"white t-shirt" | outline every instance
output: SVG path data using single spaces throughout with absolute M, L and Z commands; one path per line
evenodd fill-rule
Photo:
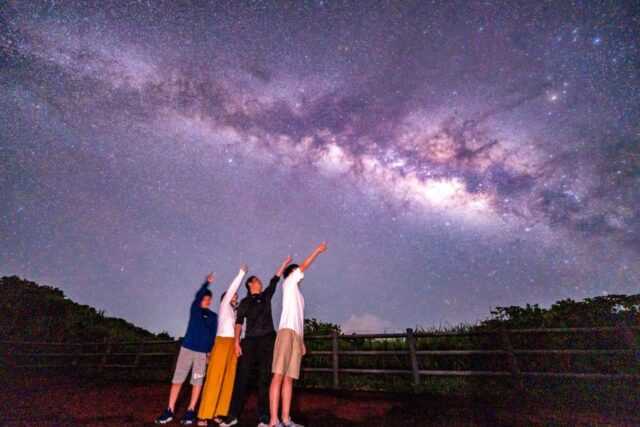
M 220 304 L 218 319 L 217 336 L 224 337 L 235 337 L 235 330 L 236 312 L 230 304 L 231 300 L 237 291 L 245 274 L 244 270 L 240 270 L 238 274 L 227 290 L 225 295 Z
M 293 330 L 301 336 L 299 337 L 304 337 L 304 307 L 305 303 L 304 298 L 299 288 L 299 282 L 304 278 L 304 274 L 298 267 L 286 278 L 283 284 L 283 306 L 280 320 L 279 329 L 287 328 Z

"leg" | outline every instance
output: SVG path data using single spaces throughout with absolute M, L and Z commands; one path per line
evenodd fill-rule
M 234 386 L 237 363 L 237 356 L 235 355 L 234 338 L 224 338 L 224 342 L 226 353 L 225 366 L 217 404 L 214 414 L 217 417 L 227 417 L 231 401 Z
M 192 387 L 191 400 L 188 409 L 191 410 L 195 410 L 195 405 L 196 405 L 199 398 L 202 387 L 201 385 L 193 385 Z
M 290 412 L 292 396 L 293 378 L 289 377 L 290 376 L 285 376 L 282 386 L 282 415 L 281 420 L 284 422 L 289 421 L 290 417 Z
M 278 416 L 277 418 L 279 403 L 281 387 L 283 381 L 284 375 L 275 373 L 273 376 L 270 387 L 269 397 L 270 399 L 270 419 L 269 426 L 275 426 L 278 422 Z
M 234 387 L 232 400 L 229 411 L 229 415 L 239 419 L 246 401 L 247 388 L 251 373 L 251 368 L 254 364 L 255 357 L 259 355 L 259 348 L 255 347 L 256 339 L 252 338 L 246 338 L 242 340 L 241 346 L 243 353 L 238 362 L 238 367 Z
M 191 350 L 181 347 L 176 364 L 170 392 L 168 408 L 173 412 L 175 411 L 175 405 L 181 389 L 182 385 L 186 379 L 189 372 L 192 368 L 194 364 L 194 357 L 195 353 Z
M 175 384 L 175 383 L 171 385 L 168 407 L 172 412 L 175 412 L 175 404 L 179 395 L 182 385 L 182 383 L 179 383 Z
M 203 419 L 212 419 L 216 410 L 224 377 L 225 364 L 226 358 L 226 350 L 221 337 L 216 337 L 215 343 L 210 357 L 209 364 L 206 375 L 206 380 L 202 392 L 198 413 L 198 418 Z
M 258 409 L 259 417 L 261 422 L 268 422 L 269 418 L 269 391 L 271 379 L 271 368 L 273 360 L 274 343 L 275 339 L 272 335 L 260 338 L 258 350 L 259 366 L 259 382 Z
M 300 368 L 302 356 L 302 339 L 296 332 L 291 330 L 290 333 L 288 332 L 291 342 L 289 357 L 286 371 L 285 371 L 281 395 L 282 393 L 282 422 L 289 422 L 291 418 L 291 405 L 293 389 L 293 380 L 299 378 Z
M 206 353 L 198 352 L 194 352 L 194 362 L 193 362 L 191 382 L 192 388 L 191 399 L 188 410 L 194 410 L 200 396 L 201 391 L 203 387 L 203 380 L 205 376 L 207 368 L 207 357 Z

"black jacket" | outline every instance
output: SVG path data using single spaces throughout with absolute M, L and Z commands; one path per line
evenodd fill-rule
M 280 278 L 279 276 L 274 276 L 270 281 L 269 286 L 259 294 L 251 294 L 242 299 L 238 307 L 236 320 L 236 324 L 242 325 L 246 319 L 247 323 L 245 337 L 259 337 L 275 333 L 272 316 L 271 301 Z

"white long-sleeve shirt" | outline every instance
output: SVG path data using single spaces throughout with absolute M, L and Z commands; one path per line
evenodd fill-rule
M 304 278 L 304 274 L 298 267 L 286 278 L 283 284 L 283 303 L 282 312 L 279 325 L 279 329 L 287 328 L 294 330 L 302 339 L 304 336 L 304 309 L 305 303 L 304 298 L 299 288 L 299 283 Z
M 232 282 L 227 290 L 225 295 L 220 304 L 218 319 L 217 337 L 234 337 L 235 335 L 236 310 L 232 307 L 230 302 L 238 290 L 244 276 L 245 272 L 241 269 L 238 274 Z

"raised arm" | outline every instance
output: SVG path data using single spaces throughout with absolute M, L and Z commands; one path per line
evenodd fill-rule
M 271 279 L 268 286 L 262 293 L 268 297 L 272 297 L 274 293 L 275 295 L 277 285 L 281 277 L 286 266 L 290 264 L 293 260 L 292 256 L 288 255 L 279 268 L 275 274 Z
M 289 265 L 293 260 L 293 258 L 291 254 L 290 253 L 280 266 L 276 273 L 275 272 L 275 276 L 280 277 L 281 277 L 287 265 Z
M 303 273 L 310 266 L 318 255 L 323 252 L 326 251 L 327 247 L 327 242 L 323 242 L 308 256 L 300 266 L 300 269 Z
M 237 291 L 241 283 L 244 276 L 248 270 L 247 264 L 241 267 L 241 268 L 238 274 L 232 282 L 227 290 L 225 295 L 221 302 L 221 307 L 225 305 L 225 304 L 229 304 L 234 295 Z
M 215 280 L 215 274 L 211 274 L 206 277 L 205 281 L 201 287 L 196 294 L 193 302 L 191 306 L 191 312 L 197 311 L 200 307 L 200 305 L 210 284 Z

